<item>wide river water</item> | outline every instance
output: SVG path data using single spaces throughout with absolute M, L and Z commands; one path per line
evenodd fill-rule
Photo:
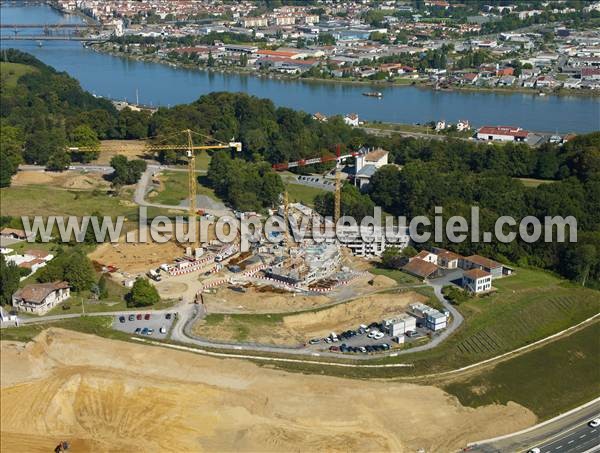
M 14 47 L 32 54 L 44 62 L 77 78 L 84 88 L 95 94 L 117 99 L 135 100 L 137 90 L 140 103 L 166 106 L 193 101 L 203 94 L 215 91 L 245 92 L 259 97 L 271 99 L 276 105 L 285 106 L 313 113 L 335 114 L 358 113 L 361 118 L 389 122 L 412 123 L 436 120 L 456 121 L 465 118 L 475 125 L 513 125 L 536 131 L 561 132 L 585 132 L 600 130 L 600 98 L 579 96 L 539 96 L 535 94 L 512 94 L 436 91 L 411 87 L 377 87 L 384 95 L 382 99 L 361 96 L 369 87 L 346 84 L 289 81 L 234 74 L 226 74 L 178 68 L 156 63 L 145 63 L 99 53 L 87 48 L 74 41 L 44 41 L 41 46 L 37 41 L 10 41 L 14 30 L 2 29 L 2 48 Z M 8 4 L 0 8 L 1 22 L 5 24 L 48 24 L 82 21 L 78 16 L 65 16 L 45 5 L 16 6 Z M 41 33 L 41 30 L 22 29 L 21 34 Z

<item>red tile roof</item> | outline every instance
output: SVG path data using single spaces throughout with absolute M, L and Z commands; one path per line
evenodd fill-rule
M 419 258 L 412 258 L 403 268 L 405 271 L 417 276 L 424 278 L 428 277 L 434 273 L 439 269 L 437 265 L 423 260 Z
M 25 301 L 31 303 L 41 304 L 48 295 L 57 290 L 69 288 L 69 284 L 64 281 L 57 281 L 57 282 L 27 285 L 15 293 L 14 297 Z
M 466 260 L 473 263 L 489 269 L 493 269 L 495 268 L 502 267 L 502 264 L 488 258 L 477 255 L 472 255 L 468 257 L 467 256 Z
M 502 135 L 518 137 L 522 138 L 526 138 L 529 134 L 529 132 L 520 128 L 508 126 L 482 126 L 478 131 L 478 133 L 488 135 Z
M 473 280 L 475 280 L 486 277 L 490 276 L 492 275 L 488 272 L 484 271 L 480 269 L 472 269 L 464 272 L 464 276 L 465 276 Z

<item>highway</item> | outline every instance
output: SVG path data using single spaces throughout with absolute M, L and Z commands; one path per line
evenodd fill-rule
M 594 429 L 588 425 L 589 421 L 600 416 L 600 397 L 591 404 L 583 406 L 556 418 L 518 433 L 469 445 L 468 451 L 480 453 L 515 452 L 526 452 L 538 447 L 541 453 L 585 453 L 600 452 L 600 427 Z

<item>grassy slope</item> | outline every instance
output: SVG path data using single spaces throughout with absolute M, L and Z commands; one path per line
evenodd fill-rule
M 84 191 L 70 191 L 43 185 L 31 185 L 5 188 L 0 189 L 1 207 L 0 212 L 4 215 L 20 216 L 25 215 L 32 216 L 39 215 L 43 216 L 54 215 L 89 215 L 95 211 L 113 216 L 134 214 L 136 210 L 132 204 L 116 197 L 110 197 L 102 192 Z
M 288 192 L 288 199 L 290 203 L 295 202 L 299 202 L 307 206 L 314 207 L 314 198 L 318 195 L 324 193 L 325 191 L 321 189 L 300 184 L 286 183 L 285 186 Z
M 457 397 L 463 405 L 475 407 L 495 403 L 505 404 L 509 401 L 513 401 L 531 409 L 542 419 L 549 418 L 559 413 L 589 401 L 600 394 L 600 323 L 596 323 L 562 340 L 554 342 L 498 365 L 467 380 L 446 385 L 444 389 Z
M 18 63 L 4 62 L 0 62 L 0 80 L 3 86 L 8 88 L 12 88 L 16 87 L 19 78 L 24 75 L 33 72 L 37 70 L 34 67 Z
M 109 338 L 120 339 L 127 339 L 129 336 L 123 332 L 111 329 L 112 321 L 112 317 L 96 316 L 94 317 L 82 317 L 63 320 L 45 324 L 27 325 L 16 328 L 6 328 L 0 330 L 0 340 L 5 341 L 29 341 L 41 332 L 49 327 L 63 328 L 97 335 Z
M 157 193 L 157 195 L 148 199 L 154 203 L 173 205 L 177 205 L 188 196 L 188 176 L 187 172 L 166 171 L 162 173 L 163 189 Z M 213 199 L 218 200 L 218 199 L 213 190 L 208 187 L 207 186 L 203 176 L 200 176 L 198 185 L 197 186 L 197 195 L 206 195 Z
M 498 292 L 490 296 L 472 299 L 460 305 L 459 309 L 465 318 L 465 322 L 458 332 L 436 349 L 415 355 L 415 373 L 419 374 L 441 370 L 455 368 L 489 358 L 539 340 L 584 320 L 600 311 L 600 299 L 599 292 L 577 286 L 543 271 L 524 269 L 517 269 L 517 275 L 493 281 Z

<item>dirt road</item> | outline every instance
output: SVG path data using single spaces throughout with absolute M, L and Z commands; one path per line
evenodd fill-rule
M 51 328 L 27 345 L 9 342 L 1 342 L 0 419 L 1 451 L 49 451 L 60 440 L 67 439 L 81 451 L 338 451 L 359 450 L 404 452 L 423 448 L 427 451 L 454 451 L 470 440 L 503 434 L 532 425 L 536 418 L 530 411 L 514 404 L 473 409 L 460 406 L 456 399 L 437 388 L 406 384 L 347 380 L 338 378 L 293 374 L 261 367 L 246 361 L 203 357 L 188 353 L 126 343 Z

